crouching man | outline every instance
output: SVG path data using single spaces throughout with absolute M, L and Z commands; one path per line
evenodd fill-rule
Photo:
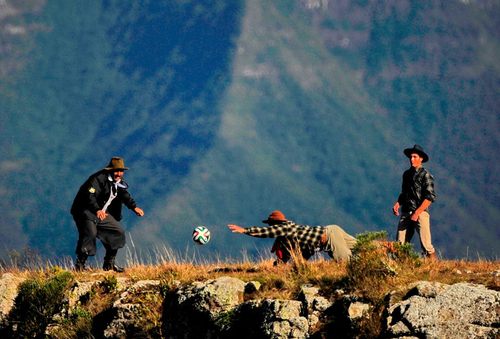
M 91 175 L 80 188 L 71 207 L 71 213 L 78 229 L 79 236 L 76 249 L 76 256 L 75 269 L 79 271 L 84 270 L 87 257 L 96 255 L 96 238 L 100 239 L 106 251 L 103 266 L 103 270 L 113 270 L 117 272 L 124 272 L 123 268 L 115 264 L 115 260 L 118 249 L 124 247 L 126 240 L 124 231 L 120 223 L 122 216 L 121 209 L 122 203 L 140 217 L 144 216 L 144 211 L 138 207 L 128 191 L 128 185 L 123 179 L 124 171 L 129 169 L 124 165 L 124 160 L 119 157 L 113 157 L 105 168 Z

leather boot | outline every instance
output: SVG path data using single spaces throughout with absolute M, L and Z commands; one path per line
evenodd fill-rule
M 117 251 L 118 250 L 107 250 L 106 253 L 105 258 L 104 256 L 103 270 L 107 271 L 112 270 L 119 273 L 124 272 L 124 268 L 119 266 L 115 264 L 115 259 Z
M 83 255 L 78 255 L 76 260 L 75 263 L 75 270 L 78 271 L 84 271 L 90 269 L 85 265 L 88 256 L 81 254 Z
M 434 252 L 432 253 L 431 253 L 427 255 L 427 259 L 431 261 L 437 261 L 439 260 L 436 253 Z
M 124 272 L 124 268 L 119 266 L 114 263 L 114 261 L 110 262 L 111 261 L 104 261 L 103 268 L 103 270 L 107 271 L 112 270 L 119 273 Z

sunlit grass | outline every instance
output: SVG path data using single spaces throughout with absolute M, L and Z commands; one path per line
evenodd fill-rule
M 321 295 L 333 302 L 341 295 L 349 294 L 370 303 L 373 307 L 372 315 L 363 328 L 369 337 L 380 333 L 383 315 L 386 305 L 387 295 L 391 294 L 392 301 L 403 298 L 415 282 L 423 280 L 451 284 L 462 282 L 482 284 L 491 289 L 500 290 L 500 262 L 496 260 L 447 260 L 435 261 L 425 260 L 414 255 L 403 247 L 402 256 L 398 256 L 398 252 L 387 253 L 384 246 L 379 242 L 369 242 L 358 241 L 359 247 L 354 249 L 354 255 L 350 262 L 338 262 L 325 257 L 317 256 L 306 262 L 298 253 L 292 253 L 292 259 L 289 263 L 275 265 L 274 258 L 265 253 L 259 258 L 252 259 L 243 254 L 239 259 L 200 256 L 194 251 L 176 252 L 166 247 L 157 248 L 145 256 L 143 252 L 136 251 L 133 243 L 126 249 L 125 262 L 126 270 L 123 274 L 96 268 L 82 272 L 73 271 L 71 259 L 67 258 L 43 262 L 40 258 L 22 259 L 26 266 L 6 265 L 0 266 L 0 273 L 11 273 L 25 281 L 33 280 L 39 282 L 50 281 L 55 274 L 70 273 L 73 281 L 95 283 L 92 289 L 93 301 L 75 310 L 74 325 L 62 326 L 58 331 L 72 333 L 80 329 L 89 331 L 94 316 L 110 309 L 123 287 L 144 280 L 154 280 L 159 282 L 159 293 L 154 293 L 147 300 L 140 300 L 141 305 L 146 301 L 150 304 L 145 308 L 149 313 L 149 317 L 155 325 L 159 320 L 163 298 L 175 292 L 178 287 L 198 281 L 205 281 L 225 276 L 237 278 L 246 282 L 256 282 L 261 288 L 243 295 L 244 300 L 284 299 L 296 301 L 304 286 L 317 286 Z
M 258 281 L 262 287 L 258 294 L 259 298 L 271 297 L 294 298 L 304 284 L 317 285 L 328 294 L 339 288 L 352 288 L 367 296 L 380 296 L 393 290 L 404 289 L 413 282 L 421 280 L 435 281 L 448 284 L 466 281 L 485 285 L 490 288 L 500 290 L 500 279 L 499 275 L 500 269 L 500 260 L 446 260 L 436 261 L 419 260 L 417 264 L 410 262 L 399 262 L 389 259 L 389 265 L 394 267 L 395 274 L 372 278 L 366 270 L 366 266 L 354 267 L 345 262 L 337 262 L 324 257 L 314 257 L 309 261 L 305 261 L 296 256 L 289 264 L 274 265 L 274 258 L 267 254 L 262 254 L 260 258 L 251 259 L 243 254 L 239 259 L 200 256 L 194 251 L 176 252 L 165 246 L 159 247 L 147 253 L 138 251 L 132 243 L 125 250 L 125 272 L 120 274 L 100 270 L 99 259 L 89 259 L 91 269 L 83 272 L 73 272 L 76 279 L 83 281 L 98 280 L 110 275 L 115 275 L 132 281 L 147 280 L 161 280 L 171 286 L 203 280 L 215 279 L 221 276 L 231 276 L 247 281 Z M 15 262 L 3 262 L 0 268 L 0 273 L 8 272 L 25 277 L 43 274 L 56 268 L 73 271 L 73 259 L 69 257 L 43 261 L 38 255 Z M 351 278 L 364 276 L 368 278 L 365 282 Z M 381 254 L 376 254 L 371 260 L 379 259 Z M 358 269 L 362 271 L 352 273 Z

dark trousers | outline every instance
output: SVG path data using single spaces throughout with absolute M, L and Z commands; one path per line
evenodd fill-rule
M 96 221 L 84 218 L 80 219 L 74 219 L 79 233 L 79 238 L 77 243 L 76 252 L 77 256 L 94 256 L 96 253 L 96 238 L 100 239 L 106 250 L 106 257 L 115 256 L 118 249 L 124 247 L 126 240 L 124 231 L 120 223 L 115 218 L 108 214 L 108 216 L 102 221 L 96 218 Z
M 314 255 L 314 251 L 305 248 L 301 248 L 294 240 L 291 240 L 284 236 L 278 236 L 274 242 L 274 243 L 270 252 L 275 253 L 278 259 L 285 263 L 290 260 L 294 251 L 301 254 L 306 261 Z

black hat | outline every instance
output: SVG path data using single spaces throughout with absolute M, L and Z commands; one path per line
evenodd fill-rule
M 417 144 L 416 144 L 412 147 L 414 148 L 408 148 L 404 150 L 404 154 L 409 158 L 411 158 L 411 154 L 415 153 L 420 155 L 423 159 L 422 163 L 423 162 L 427 162 L 429 160 L 429 156 L 426 154 L 421 146 Z

